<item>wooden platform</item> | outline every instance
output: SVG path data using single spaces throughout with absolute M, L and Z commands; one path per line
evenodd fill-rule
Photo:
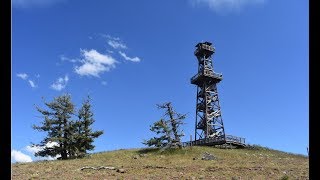
M 243 138 L 235 136 L 230 135 L 226 135 L 225 138 L 221 137 L 222 138 L 209 138 L 201 139 L 194 141 L 183 142 L 183 146 L 209 146 L 222 145 L 227 144 L 238 147 L 246 147 L 245 140 L 245 138 Z
M 204 73 L 199 73 L 193 76 L 190 80 L 191 84 L 194 84 L 200 86 L 204 82 L 219 83 L 222 79 L 222 74 L 220 74 L 213 72 L 206 72 Z

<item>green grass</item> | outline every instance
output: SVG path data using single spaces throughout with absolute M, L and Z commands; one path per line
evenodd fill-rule
M 20 163 L 12 164 L 12 179 L 154 179 L 233 179 L 309 179 L 309 160 L 306 156 L 282 152 L 259 146 L 255 148 L 247 149 L 222 149 L 210 147 L 196 147 L 180 149 L 173 149 L 161 152 L 157 149 L 131 149 L 97 153 L 85 158 L 80 159 L 53 161 L 47 161 L 28 163 Z M 80 170 L 83 166 L 111 166 L 117 168 L 122 168 L 127 171 L 124 173 L 120 173 L 115 170 L 109 170 L 105 169 L 97 170 L 90 169 Z M 202 155 L 206 152 L 213 154 L 217 159 L 209 161 L 201 160 Z M 140 158 L 139 154 L 146 154 Z

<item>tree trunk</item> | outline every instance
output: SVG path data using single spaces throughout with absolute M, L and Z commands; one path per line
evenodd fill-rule
M 175 137 L 175 141 L 181 142 L 180 141 L 180 139 L 177 133 L 177 124 L 173 116 L 173 112 L 172 109 L 171 104 L 169 104 L 167 105 L 168 111 L 170 118 L 171 123 L 173 132 Z

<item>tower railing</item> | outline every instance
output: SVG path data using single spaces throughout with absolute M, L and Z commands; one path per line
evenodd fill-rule
M 193 82 L 201 76 L 213 77 L 212 78 L 223 80 L 222 79 L 222 74 L 213 72 L 208 73 L 208 71 L 205 71 L 205 73 L 202 72 L 195 75 L 191 78 L 191 83 Z
M 201 46 L 200 46 L 196 49 L 194 53 L 195 55 L 198 54 L 199 51 L 206 50 L 210 52 L 214 52 L 215 48 L 214 50 L 214 47 L 211 46 L 206 44 L 201 44 Z

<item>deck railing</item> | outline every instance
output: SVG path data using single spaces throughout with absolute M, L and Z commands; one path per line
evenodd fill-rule
M 187 146 L 202 145 L 209 145 L 218 144 L 222 143 L 222 144 L 226 143 L 237 144 L 235 145 L 245 146 L 245 138 L 243 138 L 235 136 L 230 135 L 226 135 L 224 139 L 224 136 L 217 137 L 213 138 L 209 138 L 201 139 L 195 141 L 191 141 L 183 142 L 183 146 Z
M 230 135 L 226 135 L 226 141 L 229 142 L 233 142 L 243 144 L 245 144 L 245 138 L 238 137 Z

